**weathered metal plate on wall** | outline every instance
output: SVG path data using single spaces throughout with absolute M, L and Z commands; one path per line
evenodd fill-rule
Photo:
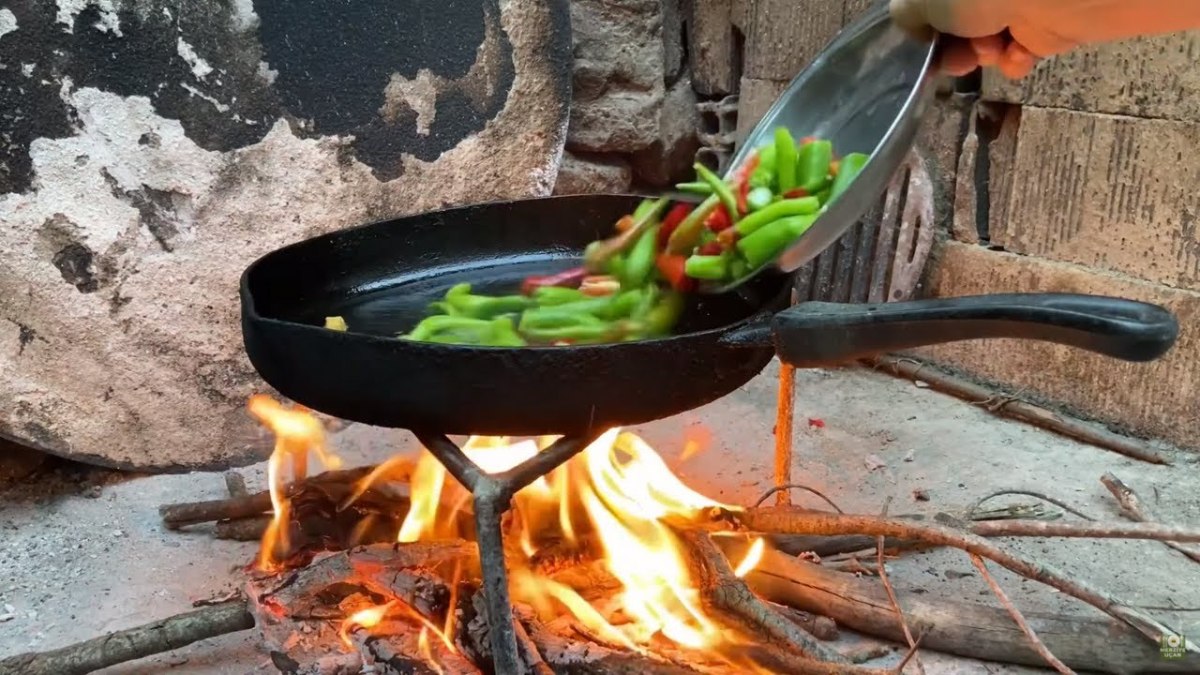
M 796 272 L 796 299 L 847 303 L 890 302 L 912 299 L 924 272 L 936 233 L 932 178 L 919 151 L 914 148 L 892 179 L 885 194 L 866 216 L 816 259 Z
M 0 8 L 0 413 L 0 435 L 82 461 L 153 470 L 187 469 L 246 461 L 262 456 L 261 440 L 243 410 L 247 395 L 262 387 L 241 351 L 236 280 L 248 262 L 270 249 L 337 228 L 442 206 L 550 193 L 561 157 L 569 111 L 571 44 L 567 3 L 515 0 L 443 3 L 396 0 L 326 3 L 313 0 L 234 0 L 222 3 L 176 3 L 153 0 L 96 2 L 24 0 Z

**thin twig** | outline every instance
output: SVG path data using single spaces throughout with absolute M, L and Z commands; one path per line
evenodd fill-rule
M 1124 516 L 1132 520 L 1143 523 L 1153 523 L 1158 521 L 1148 507 L 1144 505 L 1137 493 L 1130 487 L 1110 472 L 1103 474 L 1100 480 L 1117 501 Z M 1181 553 L 1195 562 L 1200 562 L 1200 551 L 1196 550 L 1173 541 L 1164 541 L 1163 544 Z
M 988 494 L 977 500 L 967 512 L 969 516 L 973 516 L 984 503 L 1000 496 L 1029 496 L 1057 506 L 1070 513 L 1085 520 L 1096 520 L 1062 500 L 1040 492 L 1018 489 L 1007 489 Z
M 896 675 L 902 675 L 904 669 L 910 660 L 916 659 L 921 639 L 920 635 L 910 648 L 895 670 Z
M 759 507 L 771 496 L 776 493 L 787 490 L 796 489 L 804 491 L 814 495 L 821 499 L 839 513 L 845 513 L 831 498 L 814 488 L 801 484 L 792 483 L 790 484 L 778 485 L 769 489 L 754 503 L 753 507 Z
M 1138 460 L 1161 465 L 1172 465 L 1170 459 L 1143 441 L 1114 433 L 1103 427 L 1065 416 L 1027 401 L 1005 396 L 983 386 L 949 374 L 919 361 L 891 356 L 879 356 L 865 361 L 868 365 L 892 374 L 910 379 L 919 379 L 935 390 L 969 401 L 993 402 L 995 404 L 981 407 L 995 415 L 1016 419 Z
M 983 559 L 974 554 L 969 554 L 970 559 L 992 591 L 1028 639 L 1032 648 L 1040 654 L 1052 668 L 1065 675 L 1075 675 L 1074 671 L 1061 662 L 1057 657 L 1053 655 L 1033 630 L 1021 612 L 1012 602 L 988 570 Z
M 720 520 L 732 520 L 753 531 L 793 534 L 857 534 L 917 539 L 939 546 L 955 547 L 991 560 L 1016 573 L 1057 589 L 1061 592 L 1087 603 L 1128 624 L 1155 642 L 1166 635 L 1178 633 L 1147 614 L 1082 581 L 1074 580 L 1048 565 L 1031 562 L 1005 550 L 981 536 L 947 526 L 866 516 L 822 513 L 757 513 L 753 510 L 734 512 L 719 510 Z M 1031 528 L 1052 523 L 1014 521 L 972 523 L 972 530 L 976 527 L 1016 523 L 1022 523 Z M 1123 533 L 1129 538 L 1141 538 L 1147 532 L 1143 530 Z M 1200 541 L 1200 532 L 1190 531 L 1191 538 Z M 1069 524 L 1077 528 L 1096 526 L 1077 524 Z
M 1151 523 L 1082 523 L 1011 520 L 1007 521 L 986 521 L 973 523 L 968 527 L 972 533 L 985 537 L 1003 537 L 1007 536 L 1118 539 L 1131 539 L 1167 541 L 1200 542 L 1200 529 Z
M 886 570 L 885 551 L 885 536 L 879 535 L 876 539 L 876 553 L 878 574 L 904 635 L 906 643 L 913 653 L 918 672 L 922 675 L 926 672 L 919 657 L 915 655 L 917 642 L 914 638 Z M 880 518 L 886 518 L 891 501 L 888 496 L 881 510 Z M 903 672 L 901 667 L 897 672 Z

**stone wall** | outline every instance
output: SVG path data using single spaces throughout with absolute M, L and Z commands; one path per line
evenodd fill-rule
M 339 228 L 454 204 L 544 195 L 551 192 L 565 141 L 570 91 L 570 23 L 564 3 L 524 0 L 435 3 L 414 0 L 169 2 L 157 0 L 15 0 L 0 7 L 0 437 L 84 461 L 151 470 L 185 469 L 253 461 L 270 448 L 244 410 L 247 396 L 264 388 L 241 348 L 238 278 L 249 262 L 271 249 Z
M 1200 414 L 1200 397 L 1193 394 L 1200 379 L 1200 236 L 1197 232 L 1200 203 L 1200 72 L 1194 68 L 1200 34 L 1193 33 L 1092 47 L 1042 63 L 1030 77 L 1012 83 L 991 72 L 945 83 L 918 143 L 933 172 L 941 234 L 922 289 L 927 296 L 946 296 L 1013 291 L 1087 292 L 1162 303 L 1178 314 L 1182 337 L 1168 357 L 1150 364 L 1131 364 L 1048 344 L 1005 340 L 954 344 L 916 351 L 918 355 L 975 378 L 1134 434 L 1158 438 L 1190 448 L 1200 447 L 1200 433 L 1189 422 Z M 713 11 L 739 17 L 748 48 L 729 63 L 745 62 L 739 82 L 739 129 L 744 135 L 787 83 L 843 25 L 872 3 L 868 0 L 717 0 Z

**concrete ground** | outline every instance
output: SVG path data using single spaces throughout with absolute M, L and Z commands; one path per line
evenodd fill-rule
M 848 511 L 877 512 L 887 497 L 893 498 L 891 513 L 952 511 L 998 489 L 1033 489 L 1064 499 L 1097 518 L 1116 518 L 1116 509 L 1097 478 L 1111 470 L 1149 499 L 1164 521 L 1200 524 L 1200 457 L 1182 455 L 1174 468 L 1147 465 L 1027 426 L 998 419 L 975 406 L 905 381 L 862 370 L 802 372 L 797 376 L 795 480 L 824 491 Z M 252 559 L 255 545 L 216 541 L 203 533 L 174 534 L 161 528 L 156 508 L 163 503 L 225 497 L 220 473 L 134 477 L 69 466 L 41 474 L 0 490 L 0 655 L 53 648 L 189 610 L 194 600 L 219 596 L 241 585 L 238 568 Z M 708 448 L 679 465 L 677 470 L 691 486 L 725 502 L 750 503 L 772 484 L 775 367 L 733 395 L 699 410 L 636 429 L 669 459 L 679 454 L 684 436 L 702 428 L 712 435 Z M 1027 539 L 1019 548 L 1136 605 L 1179 608 L 1155 613 L 1200 640 L 1200 599 L 1194 563 L 1156 543 L 1110 541 L 1055 543 Z M 106 675 L 274 672 L 250 631 L 196 644 L 176 652 L 109 669 Z M 888 567 L 897 589 L 922 589 L 933 597 L 993 599 L 966 557 L 952 550 L 906 557 Z M 407 433 L 352 426 L 335 436 L 338 450 L 352 465 L 377 462 L 396 452 L 413 452 L 417 446 Z M 1036 583 L 1022 581 L 998 569 L 995 575 L 1021 609 L 1092 611 Z M 1032 671 L 927 654 L 923 656 L 928 673 L 1012 673 Z M 243 470 L 252 489 L 263 485 L 263 464 Z M 929 495 L 926 503 L 913 499 L 917 488 Z M 809 418 L 824 420 L 824 428 L 808 424 Z M 816 503 L 797 493 L 797 503 Z

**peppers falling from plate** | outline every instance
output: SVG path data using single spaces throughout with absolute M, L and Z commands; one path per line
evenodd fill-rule
M 812 226 L 827 205 L 847 190 L 870 156 L 852 152 L 837 158 L 831 141 L 810 137 L 796 141 L 786 128 L 778 127 L 771 141 L 753 151 L 744 163 L 723 180 L 702 164 L 694 165 L 698 180 L 677 185 L 678 190 L 706 197 L 699 205 L 647 199 L 616 223 L 616 235 L 586 248 L 583 267 L 553 275 L 526 279 L 518 294 L 499 296 L 474 295 L 469 284 L 456 285 L 430 307 L 431 314 L 401 338 L 435 343 L 506 347 L 598 344 L 669 336 L 684 307 L 684 294 L 696 290 L 698 282 L 730 283 L 747 276 L 775 258 Z M 343 330 L 347 329 L 337 316 L 326 327 Z

